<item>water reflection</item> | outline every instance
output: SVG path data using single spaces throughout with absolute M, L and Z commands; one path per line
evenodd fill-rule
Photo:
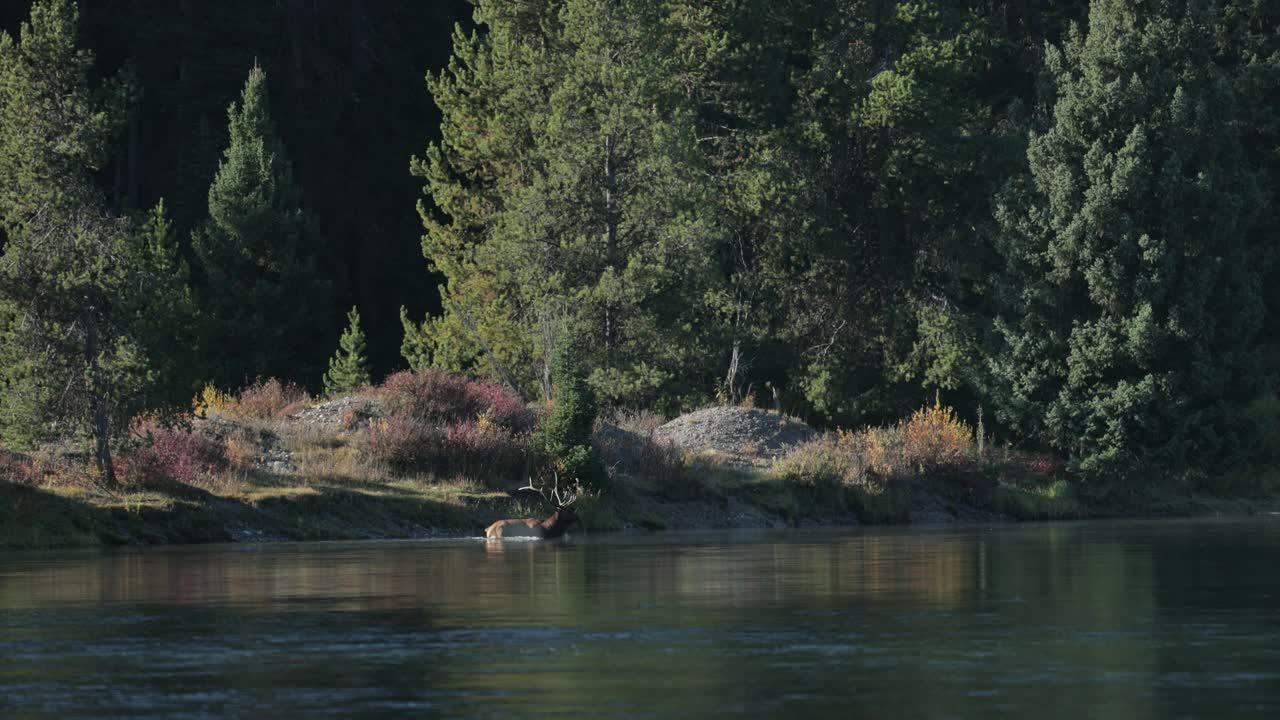
M 635 717 L 803 713 L 805 717 L 904 714 L 944 717 L 1059 714 L 1125 718 L 1232 713 L 1265 717 L 1280 711 L 1279 603 L 1280 526 L 1273 522 L 1078 524 L 934 532 L 900 531 L 584 538 L 565 543 L 429 542 L 210 547 L 0 556 L 0 658 L 0 710 L 5 717 L 48 715 L 297 713 L 349 717 L 426 712 L 443 716 L 560 715 Z

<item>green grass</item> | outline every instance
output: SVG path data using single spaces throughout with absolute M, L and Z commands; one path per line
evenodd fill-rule
M 1056 520 L 1082 518 L 1091 514 L 1078 498 L 1074 486 L 1062 479 L 1036 486 L 1019 486 L 1011 484 L 1001 483 L 991 490 L 990 502 L 993 509 L 1019 520 Z

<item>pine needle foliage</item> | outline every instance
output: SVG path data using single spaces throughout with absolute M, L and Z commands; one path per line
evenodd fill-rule
M 250 71 L 238 103 L 233 102 L 228 111 L 229 141 L 208 195 L 208 218 L 193 234 L 192 246 L 198 261 L 198 297 L 205 318 L 201 343 L 209 378 L 221 387 L 236 387 L 253 377 L 316 377 L 305 359 L 316 341 L 317 311 L 327 317 L 330 286 L 318 268 L 322 245 L 315 218 L 304 207 L 283 142 L 279 138 L 270 112 L 266 72 L 257 65 Z
M 1260 272 L 1271 238 L 1257 220 L 1263 197 L 1239 131 L 1240 98 L 1214 54 L 1215 11 L 1205 2 L 1135 4 L 1118 0 L 1094 0 L 1087 32 L 1073 27 L 1061 49 L 1051 47 L 1047 55 L 1049 124 L 1029 139 L 1029 180 L 1005 198 L 998 212 L 1002 227 L 1000 249 L 1007 262 L 999 288 L 1002 312 L 995 325 L 1002 344 L 988 356 L 1002 402 L 1001 419 L 1072 457 L 1075 469 L 1088 480 L 1132 485 L 1226 462 L 1244 445 L 1237 407 L 1256 392 L 1257 337 L 1264 311 Z
M 587 374 L 582 361 L 581 334 L 566 332 L 561 334 L 555 349 L 553 372 L 554 404 L 539 433 L 536 444 L 561 478 L 597 488 L 606 480 L 607 474 L 591 443 L 592 432 L 598 409 L 597 398 L 587 379 Z
M 113 137 L 122 125 L 132 92 L 122 77 L 94 82 L 94 54 L 78 47 L 79 11 L 73 0 L 43 0 L 33 4 L 29 22 L 23 24 L 18 39 L 0 33 L 0 218 L 6 239 L 0 259 L 0 439 L 19 447 L 47 441 L 92 438 L 97 469 L 108 486 L 116 483 L 110 443 L 124 430 L 132 412 L 153 399 L 161 368 L 153 359 L 172 350 L 163 343 L 174 310 L 184 305 L 184 271 L 161 205 L 146 219 L 113 216 L 94 176 L 105 167 Z
M 340 338 L 338 351 L 330 361 L 328 372 L 324 375 L 324 388 L 327 395 L 335 396 L 349 393 L 370 384 L 371 380 L 366 347 L 366 338 L 360 326 L 360 318 L 357 308 L 353 306 L 348 314 L 348 326 Z

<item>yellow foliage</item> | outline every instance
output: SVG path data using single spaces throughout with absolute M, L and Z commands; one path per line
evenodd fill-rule
M 935 400 L 935 404 L 916 411 L 908 420 L 901 424 L 902 453 L 905 460 L 914 466 L 925 470 L 958 464 L 970 455 L 973 441 L 973 431 L 968 425 L 958 419 L 953 408 L 941 406 L 940 400 Z
M 199 394 L 192 401 L 193 414 L 197 417 L 206 417 L 208 412 L 222 413 L 232 404 L 233 398 L 212 385 L 205 385 Z
M 959 465 L 972 457 L 973 433 L 969 426 L 959 420 L 954 410 L 937 402 L 916 412 L 909 418 L 889 427 L 867 427 L 857 431 L 839 431 L 833 441 L 821 440 L 796 450 L 789 469 L 802 474 L 820 469 L 826 473 L 840 476 L 846 484 L 906 477 Z
M 881 478 L 896 476 L 901 470 L 903 450 L 901 427 L 884 427 L 880 428 L 868 427 L 859 432 L 840 432 L 840 446 L 859 456 L 865 468 Z
M 242 438 L 232 437 L 226 441 L 226 451 L 228 459 L 233 466 L 241 468 L 253 467 L 259 456 L 259 449 L 255 442 Z

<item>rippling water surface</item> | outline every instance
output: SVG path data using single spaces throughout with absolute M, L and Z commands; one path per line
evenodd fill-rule
M 2 717 L 618 717 L 1064 717 L 1081 718 L 1280 717 L 1280 518 L 1239 521 L 1096 523 L 961 529 L 579 537 L 562 544 L 467 541 L 188 547 L 84 552 L 0 554 L 0 713 Z

